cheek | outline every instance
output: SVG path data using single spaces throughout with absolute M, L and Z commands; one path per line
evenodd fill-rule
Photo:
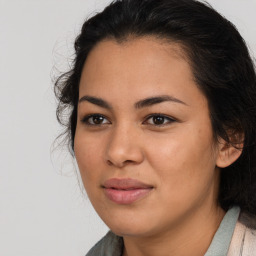
M 78 132 L 75 137 L 74 145 L 75 155 L 82 179 L 86 190 L 92 183 L 92 181 L 96 181 L 96 180 L 98 176 L 98 170 L 101 169 L 100 165 L 101 161 L 98 160 L 101 158 L 100 147 L 97 143 L 97 140 L 93 140 L 88 136 L 89 137 L 83 136 L 79 136 Z
M 180 189 L 193 186 L 193 185 L 203 181 L 207 183 L 207 179 L 210 179 L 213 173 L 215 165 L 214 154 L 212 147 L 211 130 L 204 130 L 203 134 L 200 129 L 191 129 L 186 129 L 186 132 L 181 132 L 178 134 L 170 134 L 169 138 L 159 137 L 155 140 L 151 136 L 151 143 L 148 148 L 148 157 L 150 164 L 157 173 L 162 183 L 165 184 L 167 179 L 171 187 L 178 187 Z
M 185 136 L 184 133 L 182 137 L 176 136 L 171 140 L 163 142 L 159 150 L 153 150 L 147 153 L 151 155 L 151 166 L 158 178 L 157 189 L 159 195 L 158 200 L 162 203 L 152 206 L 160 212 L 163 212 L 162 205 L 165 205 L 165 211 L 169 213 L 171 212 L 173 216 L 182 216 L 189 209 L 204 202 L 206 197 L 212 195 L 215 174 L 214 169 L 214 161 L 209 160 L 212 156 L 211 143 L 200 143 L 200 145 L 195 137 Z

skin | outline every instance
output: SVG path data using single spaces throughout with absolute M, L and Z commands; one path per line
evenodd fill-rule
M 228 150 L 224 143 L 214 141 L 207 100 L 194 81 L 192 72 L 180 45 L 167 43 L 150 37 L 133 39 L 120 43 L 110 39 L 100 42 L 90 53 L 84 66 L 80 82 L 79 97 L 92 96 L 104 100 L 104 105 L 89 101 L 85 98 L 78 103 L 78 117 L 74 147 L 76 158 L 87 194 L 98 214 L 114 233 L 123 236 L 125 248 L 123 254 L 127 256 L 156 255 L 197 256 L 204 255 L 225 213 L 218 205 L 217 200 L 220 167 L 226 166 L 239 156 L 234 150 Z M 134 178 L 154 187 L 147 196 L 131 204 L 125 205 L 116 204 L 107 198 L 103 192 L 102 183 L 111 178 Z M 142 99 L 166 95 L 176 99 L 137 108 L 135 104 Z M 160 119 L 164 121 L 162 125 L 156 124 L 150 115 L 161 113 Z M 102 119 L 85 118 L 93 113 L 103 115 Z

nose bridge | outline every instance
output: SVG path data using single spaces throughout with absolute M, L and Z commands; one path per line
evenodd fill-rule
M 114 126 L 112 129 L 109 139 L 106 151 L 106 158 L 108 163 L 120 167 L 122 167 L 128 163 L 140 163 L 143 159 L 143 154 L 142 149 L 140 146 L 140 141 L 139 136 L 140 138 L 139 129 L 135 126 L 131 125 L 124 122 Z

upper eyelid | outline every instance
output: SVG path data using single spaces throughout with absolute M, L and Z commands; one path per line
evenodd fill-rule
M 146 115 L 145 119 L 146 118 L 148 118 L 156 116 L 160 116 L 165 117 L 170 119 L 174 119 L 175 121 L 175 118 L 166 114 L 160 113 L 153 113 Z M 107 119 L 108 119 L 110 118 L 105 115 L 100 113 L 93 113 L 89 114 L 83 115 L 82 119 L 84 118 L 88 118 L 94 116 L 101 116 Z
M 169 119 L 175 121 L 177 121 L 177 119 L 171 116 L 165 114 L 157 113 L 153 113 L 155 114 L 151 114 L 145 117 L 145 121 L 146 120 L 153 117 L 158 116 L 165 117 L 163 118 Z
M 106 115 L 98 113 L 94 113 L 90 114 L 82 115 L 82 118 L 81 119 L 89 118 L 95 116 L 100 116 L 105 118 L 108 119 L 108 117 Z
M 171 116 L 165 114 L 159 113 L 154 113 L 150 114 L 145 117 L 144 118 L 142 123 L 146 122 L 147 120 L 156 116 L 160 116 L 174 122 L 179 120 L 177 120 L 177 119 Z M 94 114 L 90 114 L 83 116 L 80 120 L 81 122 L 85 122 L 85 120 L 87 120 L 92 117 L 95 116 L 100 116 L 107 120 L 111 123 L 111 122 L 110 118 L 103 114 L 97 113 L 92 113 Z
M 109 118 L 102 114 L 96 113 L 94 114 L 89 114 L 81 117 L 83 118 L 80 118 L 80 121 L 86 123 L 84 122 L 89 120 L 88 119 L 95 116 L 99 116 L 102 117 L 107 120 L 111 123 L 111 120 L 110 122 Z
M 172 119 L 174 119 L 174 118 L 166 114 L 158 113 L 151 113 L 153 114 L 149 114 L 147 117 L 161 116 L 164 117 Z

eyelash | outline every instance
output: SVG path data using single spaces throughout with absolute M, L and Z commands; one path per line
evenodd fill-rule
M 164 119 L 164 123 L 162 124 L 155 124 L 153 123 L 148 125 L 150 125 L 160 127 L 170 124 L 176 121 L 174 118 L 170 117 L 160 113 L 154 113 L 156 114 L 152 114 L 148 115 L 143 123 L 143 124 L 150 119 L 154 120 L 152 119 L 155 118 L 159 118 L 159 117 Z
M 163 127 L 164 126 L 172 123 L 177 121 L 174 118 L 167 116 L 163 114 L 157 113 L 153 114 L 151 114 L 146 117 L 142 124 L 145 125 L 147 124 L 147 123 L 146 122 L 151 119 L 153 120 L 153 118 L 159 118 L 159 117 L 164 119 L 164 123 L 160 124 L 148 123 L 149 124 L 148 125 L 159 127 Z M 101 123 L 97 124 L 91 122 L 95 122 L 93 120 L 93 118 L 101 118 L 107 120 L 107 119 L 108 118 L 101 114 L 92 114 L 88 115 L 83 118 L 82 118 L 81 122 L 88 126 L 92 126 L 97 127 L 108 124 L 111 124 L 111 122 L 109 121 L 105 123 Z M 91 121 L 89 120 L 92 119 Z
M 90 119 L 93 118 L 91 119 L 96 118 L 103 118 L 107 120 L 107 119 L 104 115 L 98 114 L 92 114 L 88 115 L 83 118 L 82 118 L 81 122 L 85 124 L 85 125 L 92 126 L 100 126 L 105 124 L 99 123 L 101 124 L 96 124 L 90 123 Z

